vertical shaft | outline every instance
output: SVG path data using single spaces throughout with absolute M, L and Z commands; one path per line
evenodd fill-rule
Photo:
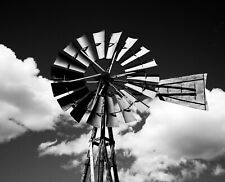
M 99 146 L 99 159 L 98 174 L 98 182 L 103 182 L 104 170 L 104 152 L 103 147 L 104 143 L 103 145 L 103 140 L 102 140 Z
M 98 172 L 98 182 L 103 182 L 104 170 L 104 153 L 105 137 L 105 128 L 106 112 L 106 105 L 105 100 L 102 108 L 102 113 L 103 113 L 101 121 L 100 130 L 100 138 L 99 151 Z

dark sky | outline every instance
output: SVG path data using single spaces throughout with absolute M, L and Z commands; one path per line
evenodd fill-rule
M 167 2 L 149 2 L 149 4 L 141 3 L 122 2 L 102 3 L 74 2 L 72 3 L 49 3 L 39 4 L 33 3 L 25 4 L 3 6 L 1 13 L 1 31 L 0 38 L 1 42 L 9 47 L 16 52 L 19 58 L 34 57 L 43 76 L 49 77 L 49 69 L 53 62 L 58 51 L 65 47 L 72 39 L 87 33 L 97 32 L 103 29 L 110 32 L 122 31 L 133 37 L 137 37 L 147 47 L 151 50 L 159 66 L 161 77 L 181 76 L 186 74 L 207 72 L 209 75 L 208 88 L 221 87 L 223 82 L 221 78 L 223 73 L 224 48 L 225 14 L 222 4 L 209 2 L 200 3 L 192 2 L 187 3 Z
M 220 88 L 225 89 L 224 79 L 225 75 L 225 12 L 222 3 L 217 3 L 212 1 L 199 3 L 193 2 L 183 3 L 174 1 L 165 3 L 161 1 L 145 3 L 137 1 L 117 2 L 88 3 L 87 1 L 82 2 L 76 2 L 60 1 L 62 2 L 43 3 L 13 4 L 1 5 L 0 18 L 0 43 L 5 45 L 15 51 L 18 58 L 23 59 L 30 57 L 34 58 L 40 71 L 40 75 L 50 78 L 50 67 L 53 63 L 57 52 L 65 47 L 72 39 L 82 35 L 103 30 L 114 32 L 122 31 L 132 37 L 138 38 L 143 45 L 151 50 L 159 67 L 160 77 L 165 78 L 200 73 L 208 73 L 207 88 L 211 90 L 213 88 Z M 66 156 L 61 158 L 49 157 L 38 158 L 37 148 L 39 144 L 55 137 L 54 132 L 28 133 L 24 136 L 22 136 L 10 143 L 0 144 L 0 181 L 5 182 L 26 182 L 30 181 L 35 182 L 68 182 L 77 181 L 73 178 L 81 171 L 61 170 L 60 165 L 67 160 Z

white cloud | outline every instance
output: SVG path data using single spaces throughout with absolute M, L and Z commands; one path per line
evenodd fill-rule
M 216 176 L 217 176 L 221 175 L 225 173 L 225 170 L 221 165 L 217 164 L 219 165 L 215 165 L 217 166 L 213 169 L 212 174 Z
M 207 168 L 206 164 L 200 162 L 195 160 L 194 160 L 190 163 L 192 164 L 191 168 L 187 168 L 181 169 L 181 174 L 182 174 L 180 178 L 178 179 L 180 180 L 184 180 L 188 179 L 199 178 L 200 174 L 204 172 Z
M 49 155 L 61 156 L 62 155 L 78 155 L 83 153 L 87 151 L 88 146 L 88 142 L 90 138 L 90 133 L 88 134 L 83 134 L 78 138 L 75 140 L 67 142 L 64 141 L 58 144 L 49 146 L 49 142 L 44 143 L 40 144 L 38 149 L 40 153 L 39 154 L 40 156 Z M 50 144 L 52 144 L 51 142 Z
M 38 75 L 39 71 L 35 62 L 32 58 L 28 58 L 23 61 L 17 58 L 15 54 L 12 50 L 8 48 L 3 45 L 0 45 L 0 111 L 0 142 L 8 141 L 13 138 L 22 134 L 29 129 L 35 131 L 37 131 L 49 129 L 53 129 L 54 124 L 53 119 L 62 111 L 58 105 L 52 95 L 50 81 Z
M 159 181 L 167 181 L 160 179 L 163 177 L 162 171 L 164 171 L 170 166 L 174 166 L 185 157 L 188 160 L 198 159 L 211 160 L 225 153 L 225 143 L 224 139 L 225 135 L 225 114 L 222 108 L 225 108 L 225 93 L 220 89 L 214 89 L 206 92 L 209 106 L 209 111 L 202 111 L 172 104 L 163 102 L 156 99 L 151 104 L 151 113 L 142 129 L 138 133 L 131 132 L 124 135 L 116 135 L 116 145 L 118 149 L 129 150 L 130 154 L 136 157 L 136 159 L 132 165 L 129 174 L 144 173 L 145 175 L 144 180 L 154 176 L 148 173 L 159 173 L 158 178 Z M 182 174 L 184 178 L 190 176 L 187 174 L 195 174 L 194 177 L 199 177 L 202 171 L 207 168 L 206 165 L 196 162 L 195 165 L 195 173 L 189 169 L 183 169 Z M 168 181 L 174 181 L 173 177 L 167 177 Z M 167 171 L 163 174 L 168 175 Z M 134 175 L 135 179 L 138 176 Z
M 81 162 L 75 159 L 68 162 L 68 163 L 61 166 L 62 168 L 67 170 L 70 169 L 75 168 L 79 166 Z
M 49 147 L 57 143 L 57 139 L 54 141 L 50 141 L 43 143 L 42 142 L 39 146 L 39 149 L 40 151 L 45 150 Z

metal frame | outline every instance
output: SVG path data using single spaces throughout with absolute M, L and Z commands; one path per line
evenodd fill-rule
M 116 160 L 115 151 L 115 143 L 113 135 L 113 131 L 112 127 L 106 127 L 107 116 L 107 108 L 105 102 L 102 107 L 102 113 L 103 113 L 101 121 L 100 132 L 100 137 L 98 138 L 97 139 L 96 135 L 98 128 L 94 127 L 93 126 L 92 133 L 90 140 L 89 149 L 87 153 L 87 157 L 83 171 L 81 182 L 85 182 L 90 180 L 90 182 L 103 182 L 104 180 L 104 176 L 106 176 L 106 181 L 113 182 L 119 182 L 119 178 L 118 176 Z M 93 152 L 93 149 L 94 145 L 98 147 L 97 153 L 94 156 Z M 106 97 L 107 89 L 104 89 L 103 96 Z M 106 128 L 108 129 L 108 137 L 106 137 Z M 108 151 L 107 146 L 111 147 L 110 148 L 110 151 Z M 104 172 L 106 172 L 106 175 L 104 175 Z M 113 171 L 113 176 L 112 174 Z

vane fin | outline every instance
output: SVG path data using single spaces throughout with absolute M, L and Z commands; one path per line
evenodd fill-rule
M 207 110 L 207 106 L 205 94 L 206 82 L 207 75 L 206 73 L 204 74 L 197 74 L 193 75 L 174 78 L 161 80 L 160 79 L 158 91 L 158 95 L 160 99 L 168 102 L 175 103 L 181 105 L 187 106 L 193 108 L 205 110 Z

